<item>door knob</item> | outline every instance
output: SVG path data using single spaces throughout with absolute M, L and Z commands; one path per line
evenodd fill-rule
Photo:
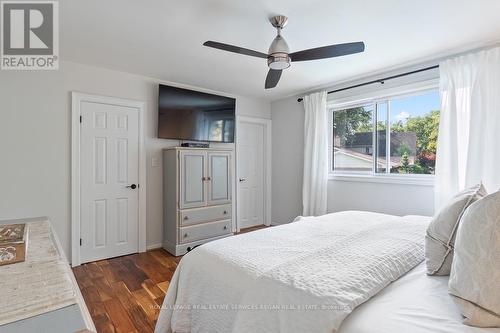
M 239 178 L 239 182 L 243 182 L 247 180 L 244 178 Z
M 132 184 L 128 186 L 125 187 L 127 188 L 136 189 L 137 187 L 137 185 L 136 184 Z

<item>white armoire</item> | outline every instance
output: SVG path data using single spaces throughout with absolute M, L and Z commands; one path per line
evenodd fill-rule
M 227 149 L 197 148 L 176 148 L 163 149 L 163 194 L 164 216 L 164 229 L 163 246 L 167 251 L 176 256 L 182 255 L 189 251 L 196 246 L 212 240 L 232 235 L 232 150 Z

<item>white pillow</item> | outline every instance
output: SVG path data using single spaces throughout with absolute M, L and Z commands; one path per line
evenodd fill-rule
M 425 240 L 425 254 L 427 270 L 427 275 L 449 275 L 453 256 L 453 250 L 456 231 L 458 227 L 460 219 L 465 210 L 474 202 L 487 195 L 486 191 L 482 184 L 478 184 L 459 193 L 452 198 L 450 202 L 439 211 L 431 221 L 427 229 Z
M 468 325 L 482 327 L 500 327 L 500 190 L 481 199 L 470 206 L 463 214 L 456 237 L 454 258 L 451 269 L 449 284 L 449 291 L 465 318 L 464 323 Z

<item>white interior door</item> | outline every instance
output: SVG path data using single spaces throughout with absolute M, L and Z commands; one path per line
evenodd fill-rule
M 231 202 L 231 154 L 223 152 L 212 152 L 208 154 L 208 176 L 209 174 L 208 189 L 209 194 L 208 197 L 208 203 L 211 205 L 223 204 Z
M 137 108 L 101 103 L 83 101 L 79 107 L 82 115 L 80 146 L 81 151 L 80 174 L 81 179 L 80 224 L 81 246 L 80 250 L 81 262 L 86 262 L 138 252 L 139 234 L 139 193 L 138 189 L 139 171 L 139 113 Z
M 206 182 L 208 182 L 207 176 L 206 165 L 207 156 L 206 152 L 194 150 L 192 151 L 187 150 L 180 152 L 180 198 L 179 203 L 180 209 L 199 207 L 206 206 L 207 204 Z
M 265 141 L 265 125 L 251 122 L 240 121 L 238 124 L 237 142 L 238 146 L 237 163 L 238 177 L 238 194 L 237 207 L 238 224 L 239 228 L 245 228 L 264 224 L 264 169 L 265 149 L 264 145 Z

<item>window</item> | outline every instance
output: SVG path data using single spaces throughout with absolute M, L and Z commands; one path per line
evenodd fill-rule
M 372 104 L 342 110 L 338 110 L 333 113 L 333 159 L 334 170 L 343 171 L 371 171 L 373 164 L 373 123 L 374 105 Z
M 428 90 L 409 95 L 388 98 L 352 107 L 333 110 L 333 131 L 332 162 L 333 170 L 337 172 L 348 172 L 386 174 L 434 174 L 437 141 L 439 124 L 440 106 L 439 94 L 437 90 Z

